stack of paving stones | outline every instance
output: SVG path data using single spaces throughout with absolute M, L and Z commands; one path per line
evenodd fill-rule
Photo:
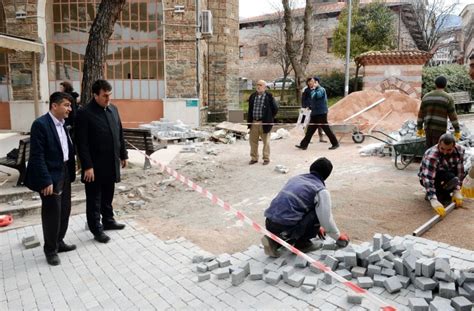
M 372 243 L 366 242 L 359 245 L 351 245 L 343 249 L 337 249 L 335 243 L 329 239 L 320 244 L 320 250 L 307 254 L 329 267 L 339 275 L 378 296 L 387 303 L 401 310 L 474 310 L 474 252 L 451 246 L 447 244 L 411 236 L 397 237 L 378 233 L 374 235 Z M 339 308 L 355 310 L 374 309 L 374 305 L 362 295 L 353 292 L 326 273 L 308 264 L 304 259 L 286 251 L 278 258 L 266 257 L 260 247 L 253 246 L 245 252 L 232 255 L 224 254 L 217 256 L 193 256 L 198 282 L 214 279 L 220 282 L 230 282 L 230 286 L 238 286 L 245 282 L 259 282 L 264 286 L 275 286 L 287 293 L 304 300 L 314 296 L 323 298 L 327 302 Z
M 182 139 L 191 138 L 207 138 L 208 134 L 207 132 L 194 130 L 189 126 L 180 121 L 171 121 L 162 117 L 159 121 L 153 121 L 148 124 L 142 124 L 138 127 L 146 129 L 150 129 L 152 134 L 156 138 L 160 139 L 171 138 L 184 138 Z

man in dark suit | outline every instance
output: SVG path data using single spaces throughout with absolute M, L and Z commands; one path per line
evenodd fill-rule
M 86 198 L 86 211 L 88 226 L 97 241 L 106 244 L 111 238 L 104 233 L 104 230 L 122 230 L 126 225 L 115 222 L 112 204 L 115 184 L 120 181 L 120 167 L 126 168 L 128 156 L 125 145 L 120 117 L 117 108 L 110 101 L 112 87 L 106 80 L 98 80 L 92 85 L 93 98 L 86 107 L 79 111 L 76 121 L 78 152 L 82 168 L 82 180 L 85 184 Z
M 29 189 L 39 192 L 42 202 L 42 210 L 41 214 L 44 240 L 44 250 L 47 261 L 50 265 L 60 265 L 60 260 L 57 253 L 70 251 L 76 249 L 76 245 L 68 245 L 63 240 L 67 231 L 69 218 L 71 210 L 71 184 L 75 179 L 75 161 L 73 144 L 65 125 L 65 120 L 71 111 L 71 96 L 61 92 L 55 92 L 50 97 L 49 112 L 35 120 L 32 125 L 30 143 L 30 153 L 25 180 L 25 184 Z

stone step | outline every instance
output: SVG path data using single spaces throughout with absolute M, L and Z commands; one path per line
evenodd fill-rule
M 15 217 L 22 217 L 26 215 L 35 214 L 40 213 L 41 209 L 41 199 L 35 200 L 31 200 L 31 196 L 29 199 L 25 200 L 18 205 L 14 205 L 7 203 L 0 203 L 0 214 L 11 214 Z M 78 205 L 86 201 L 85 194 L 86 193 L 76 194 L 73 193 L 73 196 L 71 200 L 71 205 L 73 206 Z

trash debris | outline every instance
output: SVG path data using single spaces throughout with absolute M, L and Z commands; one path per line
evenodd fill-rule
M 280 173 L 281 173 L 285 174 L 289 172 L 289 168 L 285 167 L 287 166 L 282 165 L 278 164 L 280 165 L 276 165 L 274 170 Z
M 379 143 L 374 143 L 364 146 L 359 150 L 359 154 L 362 156 L 384 156 L 385 143 L 381 142 Z
M 286 130 L 282 128 L 281 128 L 276 131 L 277 132 L 272 132 L 271 135 L 271 140 L 274 140 L 288 138 L 289 136 L 289 132 Z
M 218 155 L 218 153 L 216 149 L 214 148 L 210 148 L 205 151 L 207 153 L 205 154 L 214 155 Z
M 0 215 L 0 227 L 4 227 L 10 225 L 13 221 L 13 216 L 11 215 Z
M 152 134 L 154 138 L 161 141 L 165 141 L 177 139 L 179 141 L 187 139 L 207 139 L 209 135 L 207 132 L 194 130 L 188 125 L 179 120 L 175 121 L 170 121 L 164 118 L 161 118 L 160 121 L 153 121 L 148 124 L 141 124 L 139 127 L 141 128 L 150 129 Z

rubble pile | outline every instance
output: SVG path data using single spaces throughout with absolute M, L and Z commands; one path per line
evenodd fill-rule
M 206 139 L 209 135 L 207 132 L 194 130 L 188 125 L 179 120 L 175 121 L 170 121 L 164 118 L 161 118 L 160 121 L 153 121 L 148 124 L 141 124 L 139 127 L 141 128 L 150 129 L 154 139 L 163 140 L 172 138 L 185 139 L 189 139 L 202 138 Z
M 396 301 L 396 307 L 402 305 L 411 310 L 460 310 L 472 310 L 474 299 L 474 252 L 421 238 L 409 236 L 401 237 L 378 233 L 373 236 L 373 241 L 338 249 L 333 240 L 318 241 L 320 249 L 309 254 L 309 256 L 323 263 L 345 279 L 381 297 L 383 300 Z M 267 258 L 263 262 L 258 259 L 263 250 L 259 248 L 253 248 L 235 256 L 224 254 L 217 256 L 194 256 L 192 261 L 195 265 L 198 282 L 209 280 L 212 274 L 217 280 L 230 279 L 232 285 L 237 286 L 246 280 L 253 281 L 262 280 L 270 285 L 275 285 L 285 291 L 300 288 L 303 293 L 308 293 L 330 290 L 334 284 L 338 283 L 331 275 L 311 266 L 307 270 L 308 263 L 303 259 L 287 252 L 278 258 Z M 348 290 L 345 304 L 337 306 L 350 308 L 353 304 L 362 304 L 363 307 L 370 308 L 362 296 Z M 278 286 L 282 279 L 286 286 Z

